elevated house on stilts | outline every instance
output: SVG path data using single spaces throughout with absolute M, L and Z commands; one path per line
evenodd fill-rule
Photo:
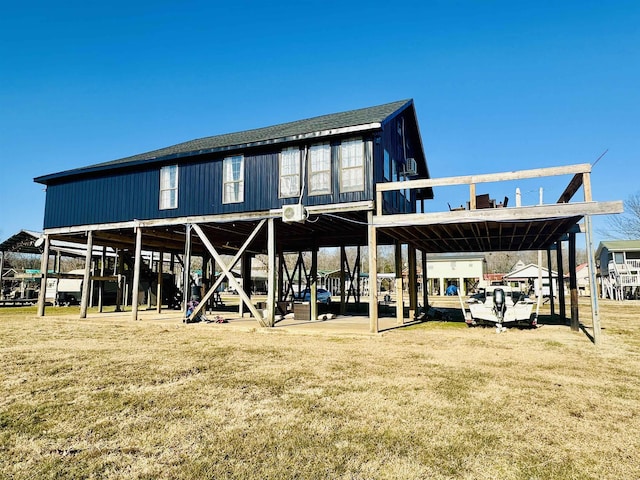
M 361 268 L 347 263 L 346 247 L 368 247 L 368 271 L 377 272 L 377 245 L 395 245 L 397 259 L 406 244 L 409 270 L 409 316 L 428 303 L 426 296 L 419 302 L 415 279 L 419 253 L 425 269 L 426 252 L 471 252 L 546 249 L 567 239 L 570 253 L 577 223 L 583 218 L 590 236 L 589 215 L 622 212 L 622 202 L 592 202 L 588 164 L 507 173 L 434 179 L 430 178 L 413 101 L 405 100 L 377 106 L 317 117 L 264 128 L 203 138 L 113 161 L 39 177 L 34 180 L 47 186 L 44 226 L 44 266 L 48 260 L 48 244 L 53 239 L 84 243 L 89 253 L 95 245 L 110 246 L 132 258 L 132 318 L 137 319 L 141 270 L 156 271 L 159 277 L 168 258 L 178 258 L 184 266 L 185 286 L 189 284 L 190 257 L 199 255 L 223 274 L 209 280 L 202 306 L 224 279 L 237 290 L 242 303 L 262 326 L 273 326 L 279 302 L 291 296 L 292 275 L 282 258 L 288 253 L 310 252 L 310 268 L 299 259 L 294 270 L 303 273 L 311 291 L 310 318 L 316 318 L 317 251 L 323 247 L 339 247 L 342 253 L 341 311 L 348 297 L 360 299 L 360 295 L 350 295 L 346 286 L 355 284 Z M 475 192 L 476 184 L 547 175 L 574 175 L 565 192 L 555 204 L 525 207 L 486 203 Z M 230 272 L 240 263 L 242 272 L 250 272 L 250 258 L 260 253 L 268 257 L 267 308 L 256 308 L 246 281 L 243 285 Z M 470 194 L 467 208 L 441 212 L 428 212 L 426 201 L 432 199 L 434 186 L 468 184 Z M 368 311 L 371 332 L 378 332 L 378 288 L 369 288 Z M 157 252 L 155 265 L 143 265 L 141 250 Z M 400 293 L 397 308 L 398 323 L 404 323 L 406 309 Z M 396 289 L 402 290 L 402 262 L 396 261 Z M 585 201 L 569 202 L 582 186 Z M 86 316 L 87 292 L 83 292 L 80 317 Z M 87 257 L 86 280 L 91 278 L 90 261 Z M 40 298 L 39 314 L 44 316 L 45 302 Z M 47 268 L 42 268 L 45 285 Z

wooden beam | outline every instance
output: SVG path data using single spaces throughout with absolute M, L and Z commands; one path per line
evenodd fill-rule
M 188 216 L 169 218 L 93 224 L 46 229 L 45 234 L 59 234 L 82 233 L 90 230 L 97 231 L 117 230 L 121 229 L 126 230 L 140 226 L 144 228 L 150 228 L 168 226 L 175 226 L 188 224 L 227 223 L 265 220 L 282 215 L 282 209 L 273 209 L 275 210 L 239 213 L 193 216 Z M 374 201 L 347 202 L 327 205 L 307 206 L 307 211 L 314 215 L 326 213 L 338 213 L 368 211 L 375 209 Z
M 400 182 L 386 182 L 376 184 L 376 190 L 380 192 L 407 189 L 425 188 L 437 186 L 468 185 L 481 183 L 507 181 L 550 176 L 555 176 L 571 174 L 580 174 L 591 171 L 591 165 L 587 163 L 567 166 L 542 168 L 489 174 L 472 175 L 426 179 L 411 180 Z
M 564 191 L 561 195 L 556 203 L 568 203 L 582 185 L 583 181 L 583 173 L 576 173 Z
M 518 208 L 500 208 L 428 213 L 402 214 L 375 216 L 372 221 L 377 228 L 388 227 L 464 223 L 472 223 L 480 221 L 494 221 L 498 222 L 521 221 L 528 221 L 552 218 L 591 215 L 614 214 L 623 212 L 623 201 L 610 201 L 608 202 L 587 202 L 530 206 Z

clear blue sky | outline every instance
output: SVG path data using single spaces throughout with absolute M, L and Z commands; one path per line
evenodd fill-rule
M 0 155 L 3 175 L 0 190 L 0 241 L 22 229 L 42 230 L 45 195 L 41 185 L 33 183 L 34 177 L 136 154 L 190 139 L 253 128 L 408 98 L 414 98 L 431 175 L 436 177 L 592 162 L 608 147 L 609 153 L 593 168 L 592 181 L 595 200 L 622 200 L 640 190 L 640 1 L 503 1 L 477 0 L 265 2 L 167 1 L 73 2 L 4 2 L 0 19 Z M 555 202 L 568 180 L 549 186 L 544 195 Z M 537 202 L 537 191 L 524 190 L 533 200 Z

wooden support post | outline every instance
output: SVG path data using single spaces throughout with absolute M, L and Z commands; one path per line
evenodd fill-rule
M 241 272 L 242 284 L 243 288 L 249 299 L 251 302 L 251 266 L 252 256 L 248 253 L 242 254 L 241 267 Z M 239 301 L 239 316 L 242 317 L 244 313 L 244 305 L 243 301 Z M 247 309 L 249 306 L 247 304 Z
M 590 294 L 592 312 L 593 334 L 593 340 L 596 345 L 600 344 L 601 340 L 601 330 L 599 310 L 597 290 L 593 245 L 592 240 L 592 228 L 590 215 L 584 215 L 585 229 L 585 236 L 586 250 L 588 262 Z
M 115 312 L 119 312 L 122 311 L 123 294 L 124 282 L 124 268 L 124 257 L 122 251 L 118 250 L 116 253 L 117 257 L 115 263 L 116 267 L 115 268 L 114 274 L 117 274 L 118 278 L 117 282 L 116 299 Z
M 314 246 L 311 253 L 312 255 L 311 263 L 310 284 L 310 320 L 315 322 L 318 318 L 317 288 L 317 259 L 318 249 Z
M 555 305 L 554 296 L 553 279 L 552 266 L 551 253 L 550 249 L 547 249 L 547 265 L 548 269 L 549 289 L 550 308 L 551 318 L 553 319 L 555 316 Z
M 96 263 L 92 258 L 90 266 L 90 277 L 89 300 L 88 305 L 91 309 L 94 305 L 94 287 L 95 283 L 93 279 L 95 276 Z
M 404 322 L 403 282 L 402 275 L 402 245 L 399 241 L 395 241 L 395 284 L 396 306 L 396 324 L 401 326 Z
M 556 242 L 556 256 L 558 268 L 558 293 L 559 313 L 563 323 L 566 322 L 566 307 L 565 302 L 564 279 L 564 269 L 563 264 L 562 245 L 562 241 L 560 240 Z
M 369 268 L 369 307 L 370 329 L 371 333 L 378 333 L 379 329 L 378 322 L 378 299 L 377 276 L 377 236 L 376 228 L 373 224 L 373 212 L 369 211 L 367 216 L 368 222 L 368 246 Z
M 428 285 L 427 262 L 427 255 L 425 250 L 422 250 L 422 276 L 423 298 L 423 311 L 426 313 L 428 309 Z
M 340 248 L 340 314 L 343 315 L 346 313 L 346 274 L 345 269 L 347 264 L 346 249 L 344 245 L 341 245 Z
M 275 306 L 276 294 L 275 290 L 276 286 L 276 258 L 275 235 L 275 223 L 273 218 L 269 218 L 267 224 L 267 241 L 268 263 L 267 273 L 268 277 L 267 282 L 267 308 L 266 325 L 273 327 L 275 323 Z
M 278 256 L 279 257 L 278 264 L 278 276 L 277 280 L 278 286 L 278 291 L 277 293 L 279 301 L 287 301 L 287 293 L 284 292 L 284 272 L 285 262 L 284 255 L 281 251 Z
M 98 303 L 98 312 L 101 313 L 103 312 L 104 292 L 104 284 L 105 284 L 104 280 L 99 280 Z M 104 278 L 106 271 L 105 273 L 106 251 L 106 246 L 103 245 L 100 260 L 100 276 Z
M 81 298 L 80 313 L 80 318 L 86 318 L 89 299 L 89 292 L 91 288 L 91 268 L 93 244 L 93 235 L 91 230 L 87 232 L 87 238 L 85 264 L 84 277 L 83 277 Z
M 185 317 L 188 307 L 187 305 L 191 298 L 190 288 L 191 286 L 191 272 L 190 268 L 191 264 L 191 233 L 193 225 L 187 223 L 185 233 L 185 248 L 183 268 L 183 314 Z
M 142 252 L 142 227 L 135 227 L 136 233 L 135 258 L 134 259 L 134 272 L 132 289 L 132 299 L 131 303 L 132 309 L 132 320 L 138 320 L 138 303 L 140 279 L 140 274 L 142 258 L 141 252 Z
M 41 274 L 40 290 L 38 302 L 38 316 L 42 318 L 45 314 L 46 296 L 47 277 L 48 275 L 48 268 L 50 248 L 50 241 L 49 237 L 46 233 L 44 236 L 45 240 L 43 253 L 42 253 L 40 274 Z M 0 274 L 1 277 L 1 271 Z
M 164 251 L 160 249 L 159 254 L 159 259 L 157 265 L 157 278 L 156 301 L 156 309 L 157 313 L 161 313 L 162 309 L 163 289 L 163 267 Z
M 3 293 L 4 289 L 3 282 L 4 262 L 5 254 L 4 256 L 4 251 L 0 251 L 0 299 L 4 297 Z
M 409 320 L 414 320 L 416 312 L 418 300 L 417 295 L 417 258 L 415 246 L 409 245 L 408 248 L 408 270 L 409 280 L 408 284 L 409 288 Z
M 572 331 L 579 331 L 580 322 L 579 321 L 578 300 L 577 281 L 577 274 L 576 270 L 577 266 L 576 255 L 576 234 L 572 232 L 569 235 L 569 263 L 570 285 L 570 292 L 571 314 L 570 325 Z
M 476 184 L 472 182 L 469 186 L 470 190 L 470 210 L 475 210 L 476 208 Z

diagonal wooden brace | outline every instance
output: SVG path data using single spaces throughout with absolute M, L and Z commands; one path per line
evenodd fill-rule
M 226 277 L 231 285 L 236 289 L 242 301 L 244 301 L 250 311 L 262 326 L 267 326 L 261 314 L 255 307 L 242 287 L 232 274 L 231 270 L 239 260 L 244 252 L 248 247 L 266 222 L 266 219 L 260 222 L 229 264 L 225 264 L 220 256 L 199 225 L 193 223 L 193 229 L 211 254 L 222 270 L 222 274 L 207 292 L 192 314 L 195 317 L 206 304 L 206 302 L 214 293 L 224 278 Z

